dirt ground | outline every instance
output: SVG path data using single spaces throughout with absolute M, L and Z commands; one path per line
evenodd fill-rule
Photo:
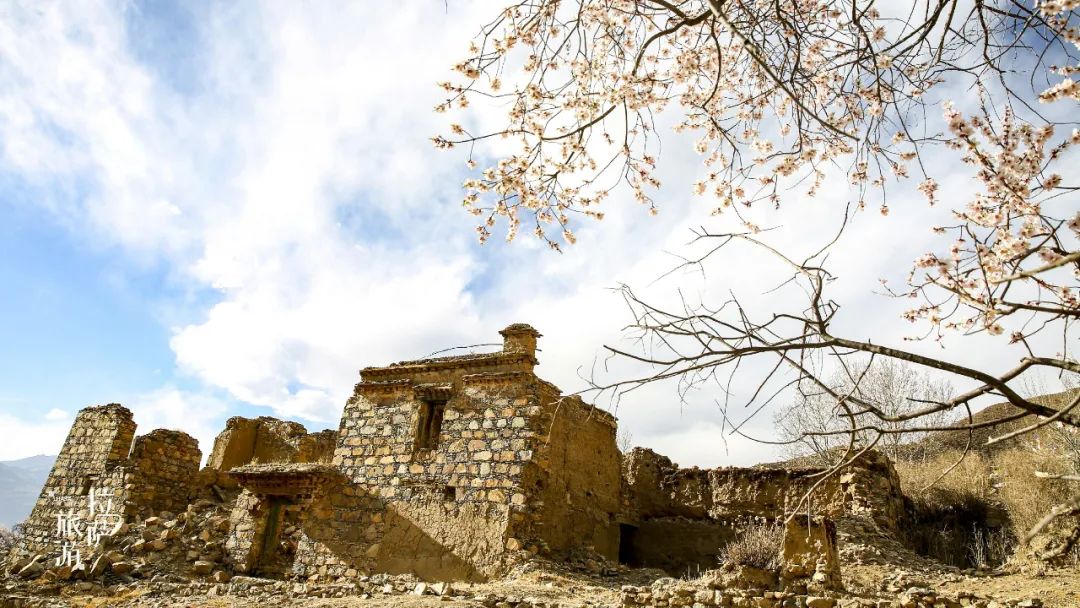
M 876 590 L 879 597 L 889 597 L 891 593 L 898 593 L 909 587 L 925 587 L 950 595 L 966 592 L 1002 600 L 1041 599 L 1047 608 L 1080 608 L 1080 568 L 1065 568 L 1049 569 L 1039 572 L 994 572 L 967 575 L 955 573 L 898 570 L 895 566 L 869 565 L 849 565 L 844 568 L 843 578 L 846 588 L 862 595 L 869 595 Z
M 165 608 L 194 607 L 213 607 L 266 608 L 270 606 L 285 606 L 297 608 L 431 608 L 449 605 L 474 607 L 501 608 L 525 605 L 535 608 L 580 608 L 621 606 L 620 588 L 624 585 L 646 585 L 664 575 L 654 570 L 629 570 L 615 577 L 598 578 L 581 574 L 535 570 L 516 574 L 504 580 L 483 584 L 452 584 L 453 591 L 444 596 L 404 594 L 383 595 L 374 593 L 371 597 L 293 597 L 288 591 L 231 592 L 221 597 L 199 590 L 187 597 L 153 591 L 151 586 L 120 586 L 108 589 L 109 595 L 64 594 L 36 598 L 25 604 L 6 604 L 0 598 L 0 608 L 28 606 L 77 606 L 91 608 L 123 608 L 135 606 L 149 606 Z M 965 591 L 1002 601 L 1034 598 L 1041 599 L 1045 608 L 1080 608 L 1080 568 L 1050 570 L 1040 573 L 1021 572 L 965 575 L 954 572 L 921 572 L 880 565 L 854 565 L 844 570 L 845 586 L 857 597 L 894 598 L 909 587 L 925 587 L 949 594 Z

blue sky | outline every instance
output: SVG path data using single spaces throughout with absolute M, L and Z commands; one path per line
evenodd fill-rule
M 427 138 L 438 128 L 430 111 L 440 95 L 433 80 L 448 68 L 447 54 L 420 53 L 362 12 L 292 13 L 289 5 L 135 2 L 43 7 L 30 4 L 13 7 L 3 30 L 3 161 L 0 165 L 0 277 L 6 293 L 0 304 L 0 421 L 20 430 L 0 458 L 55 451 L 74 412 L 87 405 L 118 400 L 133 408 L 144 431 L 157 425 L 180 426 L 207 442 L 226 416 L 272 414 L 299 419 L 313 427 L 332 426 L 359 367 L 482 339 L 516 318 L 508 311 L 481 322 L 477 298 L 493 309 L 512 308 L 502 276 L 516 273 L 509 261 L 537 255 L 536 246 L 521 254 L 500 244 L 481 249 L 471 242 L 471 219 L 454 209 L 464 161 L 443 156 L 435 165 Z M 467 5 L 455 14 L 407 9 L 396 24 L 429 29 L 445 45 L 463 48 L 466 40 L 446 34 L 446 24 L 474 22 L 481 13 Z M 416 82 L 397 81 L 398 68 L 376 58 L 380 51 L 399 52 L 398 61 L 420 68 Z M 543 289 L 549 298 L 568 291 L 567 276 L 552 272 Z M 410 329 L 407 319 L 385 318 L 406 309 L 425 329 Z M 379 135 L 363 133 L 373 123 L 389 127 Z M 379 117 L 390 108 L 398 125 L 388 125 Z M 433 294 L 442 301 L 431 307 L 422 300 Z
M 688 228 L 709 222 L 710 203 L 688 195 L 702 168 L 686 137 L 666 139 L 660 217 L 651 218 L 626 196 L 613 201 L 603 224 L 578 225 L 579 245 L 559 257 L 532 240 L 476 245 L 472 218 L 459 210 L 465 157 L 433 150 L 428 139 L 447 125 L 431 108 L 442 99 L 437 87 L 492 9 L 490 2 L 414 2 L 387 11 L 369 11 L 359 3 L 340 3 L 85 2 L 75 5 L 16 4 L 0 10 L 0 333 L 0 460 L 57 451 L 75 411 L 90 404 L 118 401 L 133 409 L 142 432 L 161 426 L 189 431 L 205 450 L 230 415 L 276 415 L 298 420 L 312 428 L 333 427 L 360 369 L 459 345 L 498 341 L 497 330 L 512 322 L 530 322 L 543 333 L 540 373 L 569 391 L 583 388 L 580 375 L 629 320 L 613 286 L 631 282 L 644 294 L 707 296 L 742 288 L 769 307 L 772 270 L 751 257 L 735 254 L 708 277 L 681 276 L 653 285 L 690 237 Z M 869 318 L 880 341 L 900 340 L 910 330 L 894 322 L 903 304 L 868 296 L 881 276 L 903 277 L 903 264 L 930 248 L 917 197 L 900 197 L 889 219 L 867 213 L 856 218 L 856 238 L 839 246 L 841 293 L 855 298 L 850 327 L 865 327 Z M 621 403 L 617 414 L 636 442 L 664 451 L 685 465 L 745 464 L 776 456 L 772 449 L 720 433 L 714 393 L 695 394 L 682 406 L 669 387 L 657 386 Z M 830 218 L 807 205 L 794 210 L 786 242 L 816 248 L 833 227 Z M 850 198 L 842 175 L 819 204 L 842 204 Z M 479 107 L 464 119 L 481 126 L 498 115 Z M 958 177 L 942 180 L 943 197 L 969 187 Z M 962 356 L 996 366 L 995 356 L 974 349 Z M 768 438 L 768 415 L 746 428 Z M 867 256 L 866 242 L 889 255 Z

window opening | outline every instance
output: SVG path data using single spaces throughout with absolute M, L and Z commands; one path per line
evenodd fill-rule
M 432 450 L 436 447 L 441 430 L 445 409 L 446 401 L 424 400 L 420 405 L 416 442 L 416 451 Z

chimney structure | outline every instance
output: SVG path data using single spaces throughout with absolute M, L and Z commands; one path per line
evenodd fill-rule
M 499 332 L 503 339 L 503 352 L 525 353 L 530 355 L 535 361 L 536 355 L 537 339 L 542 336 L 536 329 L 529 325 L 524 323 L 515 323 L 508 326 Z

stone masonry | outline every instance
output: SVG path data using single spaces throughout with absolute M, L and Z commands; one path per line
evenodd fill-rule
M 201 455 L 195 439 L 179 431 L 157 431 L 134 439 L 136 427 L 129 409 L 117 404 L 85 408 L 79 413 L 25 527 L 25 536 L 21 544 L 24 550 L 49 553 L 88 552 L 96 543 L 99 536 L 109 534 L 140 510 L 182 509 L 191 500 Z
M 88 408 L 79 412 L 36 504 L 24 526 L 23 545 L 33 550 L 59 547 L 60 541 L 57 534 L 58 515 L 69 512 L 86 514 L 88 495 L 92 489 L 123 493 L 122 475 L 118 474 L 126 460 L 136 428 L 129 410 L 117 404 Z
M 519 323 L 503 330 L 504 346 L 500 352 L 404 362 L 381 368 L 366 368 L 344 412 L 333 462 L 343 477 L 301 514 L 303 534 L 293 573 L 309 577 L 346 576 L 358 572 L 412 572 L 431 579 L 483 579 L 500 573 L 520 555 L 542 554 L 558 556 L 586 546 L 613 559 L 617 557 L 620 476 L 614 417 L 575 398 L 562 397 L 557 388 L 534 375 L 537 331 Z
M 683 469 L 655 452 L 639 447 L 622 456 L 617 448 L 615 417 L 561 391 L 535 374 L 538 332 L 526 324 L 514 324 L 500 331 L 504 343 L 499 351 L 410 361 L 363 369 L 336 431 L 309 433 L 301 424 L 269 418 L 229 418 L 200 472 L 201 453 L 195 439 L 179 431 L 156 430 L 137 438 L 131 412 L 118 404 L 86 408 L 78 416 L 27 524 L 20 552 L 61 560 L 69 550 L 91 551 L 96 537 L 132 524 L 191 511 L 195 504 L 210 504 L 231 515 L 212 527 L 222 538 L 199 538 L 215 548 L 198 554 L 201 561 L 239 573 L 320 583 L 372 574 L 412 574 L 427 580 L 486 580 L 535 555 L 557 560 L 586 555 L 683 574 L 714 568 L 721 548 L 752 522 L 789 522 L 783 575 L 788 586 L 829 588 L 837 581 L 834 519 L 857 515 L 889 534 L 903 526 L 904 506 L 897 475 L 887 459 L 869 452 L 839 474 L 824 476 L 824 469 L 754 468 Z
M 195 439 L 185 433 L 173 430 L 158 429 L 135 439 L 127 463 L 133 483 L 128 489 L 128 498 L 134 503 L 155 512 L 164 511 L 176 512 L 184 510 L 192 497 L 201 458 L 201 452 Z

